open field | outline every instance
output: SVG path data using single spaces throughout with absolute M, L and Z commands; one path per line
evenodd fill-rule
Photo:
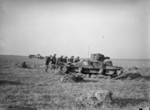
M 136 63 L 129 60 L 123 61 L 127 63 L 121 64 L 121 61 L 114 60 L 115 64 L 121 65 L 125 68 L 124 73 L 140 73 L 143 77 L 125 77 L 121 79 L 116 80 L 108 79 L 95 79 L 85 78 L 85 82 L 77 83 L 61 83 L 60 79 L 62 75 L 55 74 L 54 70 L 47 72 L 44 71 L 44 65 L 45 61 L 37 59 L 28 59 L 28 57 L 20 56 L 2 56 L 1 54 L 0 59 L 0 110 L 65 110 L 122 110 L 135 110 L 135 108 L 144 107 L 150 107 L 150 67 L 149 62 L 145 60 L 140 63 Z M 102 89 L 107 89 L 113 92 L 112 96 L 113 100 L 110 107 L 103 108 L 101 107 L 90 108 L 76 102 L 76 97 L 78 97 L 82 94 L 86 93 L 93 90 L 99 90 Z M 25 60 L 33 69 L 24 69 L 17 66 L 19 64 Z M 138 66 L 138 70 L 134 71 L 127 69 L 134 66 Z

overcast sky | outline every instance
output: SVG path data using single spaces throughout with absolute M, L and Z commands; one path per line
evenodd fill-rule
M 112 58 L 124 58 L 145 59 L 150 58 L 150 10 L 150 0 L 98 0 L 94 0 L 86 1 L 88 0 L 75 1 L 71 0 L 67 1 L 63 0 L 23 0 L 0 0 L 0 54 L 18 55 L 22 55 L 35 54 L 39 53 L 43 55 L 48 55 L 56 53 L 59 55 L 57 56 L 64 55 L 71 56 L 71 55 L 83 57 L 88 57 L 88 49 L 90 53 L 101 53 Z

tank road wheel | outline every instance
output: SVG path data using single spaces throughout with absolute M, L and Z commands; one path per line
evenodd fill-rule
M 68 73 L 69 72 L 67 66 L 63 66 L 61 71 L 64 73 Z
M 116 71 L 108 70 L 107 69 L 105 73 L 107 77 L 106 79 L 111 79 L 116 76 Z
M 117 70 L 116 72 L 118 77 L 119 76 L 123 74 L 123 70 L 121 69 L 122 70 Z
M 116 70 L 116 74 L 117 76 L 113 78 L 116 79 L 117 79 L 123 76 L 124 74 L 123 73 L 123 69 L 119 69 L 121 70 Z
M 103 69 L 101 68 L 100 68 L 98 73 L 101 74 L 103 73 Z
M 81 66 L 79 69 L 79 73 L 82 73 L 83 69 Z

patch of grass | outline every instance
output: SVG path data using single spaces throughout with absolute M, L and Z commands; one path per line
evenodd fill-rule
M 32 109 L 43 110 L 70 110 L 98 110 L 101 108 L 90 108 L 81 105 L 77 105 L 75 98 L 92 90 L 109 89 L 113 94 L 112 96 L 113 100 L 111 108 L 105 108 L 101 107 L 102 110 L 131 110 L 135 108 L 147 106 L 150 104 L 150 85 L 149 81 L 150 73 L 149 75 L 150 68 L 138 68 L 138 72 L 144 77 L 142 80 L 126 79 L 122 80 L 118 79 L 119 80 L 103 79 L 96 79 L 84 78 L 85 82 L 71 83 L 68 82 L 63 84 L 60 80 L 63 75 L 56 75 L 53 71 L 45 72 L 44 67 L 44 60 L 34 59 L 28 59 L 27 57 L 9 56 L 0 56 L 0 106 L 4 106 L 10 109 L 14 107 L 19 110 L 21 108 L 25 110 L 27 109 L 34 110 Z M 19 63 L 25 60 L 29 65 L 35 65 L 35 68 L 31 69 L 26 69 L 15 67 L 16 63 Z M 126 73 L 130 73 L 127 68 Z

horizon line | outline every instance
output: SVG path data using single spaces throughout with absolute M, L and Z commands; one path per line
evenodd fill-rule
M 111 58 L 109 59 L 117 60 L 121 59 L 126 60 L 150 60 L 150 58 Z M 7 54 L 0 54 L 0 56 L 17 56 L 28 57 L 28 55 L 19 55 Z M 83 59 L 89 59 L 86 57 L 80 57 Z M 46 57 L 45 55 L 44 57 Z M 89 56 L 89 58 L 90 58 L 90 57 Z

